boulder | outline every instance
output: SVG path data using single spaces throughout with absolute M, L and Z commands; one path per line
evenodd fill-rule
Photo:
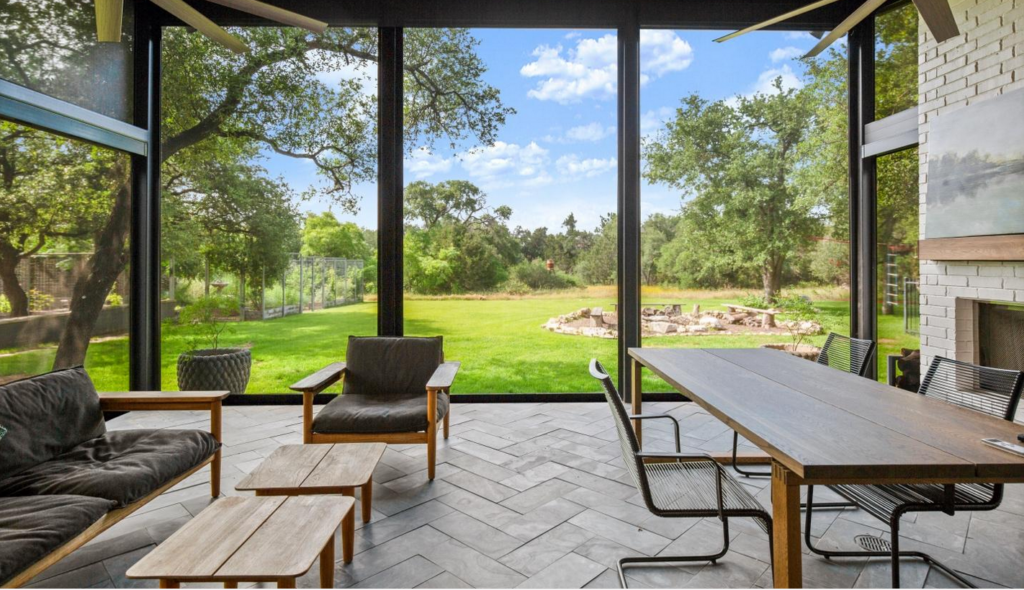
M 709 329 L 723 329 L 724 327 L 722 321 L 715 317 L 711 316 L 705 316 L 700 319 L 699 324 Z
M 659 334 L 677 333 L 677 325 L 671 322 L 665 321 L 652 321 L 647 324 L 647 328 L 654 333 Z

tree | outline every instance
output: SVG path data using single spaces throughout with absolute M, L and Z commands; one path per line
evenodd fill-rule
M 593 238 L 591 246 L 579 256 L 576 270 L 579 277 L 587 284 L 601 284 L 606 285 L 615 283 L 617 275 L 617 217 L 614 212 L 602 217 L 598 228 Z
M 683 205 L 683 227 L 678 234 L 686 242 L 688 255 L 683 261 L 693 275 L 707 274 L 706 269 L 712 265 L 725 265 L 737 273 L 752 271 L 759 277 L 766 299 L 773 300 L 780 290 L 785 264 L 797 249 L 805 245 L 818 226 L 814 213 L 815 199 L 804 197 L 792 178 L 799 165 L 797 148 L 810 132 L 812 117 L 812 104 L 801 90 L 785 90 L 779 77 L 772 92 L 736 97 L 735 102 L 723 101 L 710 102 L 694 94 L 683 99 L 675 117 L 661 134 L 646 144 L 647 167 L 644 174 L 650 181 L 663 183 L 692 195 Z
M 640 267 L 642 283 L 649 286 L 661 284 L 667 277 L 667 273 L 660 266 L 660 258 L 663 247 L 674 239 L 679 220 L 677 216 L 672 216 L 656 213 L 648 217 L 642 225 Z
M 486 194 L 472 183 L 464 180 L 448 180 L 433 184 L 423 181 L 416 181 L 406 186 L 404 194 L 406 219 L 411 221 L 420 220 L 426 227 L 430 227 L 442 221 L 451 221 L 463 224 L 471 223 L 478 215 L 487 210 Z
M 318 215 L 311 213 L 307 215 L 302 231 L 302 242 L 301 253 L 305 256 L 317 256 L 367 260 L 371 258 L 371 251 L 362 229 L 353 222 L 340 223 L 332 212 L 328 211 Z

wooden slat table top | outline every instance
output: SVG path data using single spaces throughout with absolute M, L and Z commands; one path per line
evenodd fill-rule
M 349 510 L 353 510 L 354 498 L 334 496 L 280 497 L 224 497 L 213 503 L 129 569 L 126 576 L 131 579 L 159 579 L 207 581 L 260 581 L 301 576 L 308 571 Z
M 643 349 L 631 349 L 629 354 L 804 479 L 829 482 L 876 480 L 937 480 L 960 481 L 983 478 L 1017 480 L 1024 478 L 1024 459 L 985 446 L 979 439 L 989 436 L 1013 441 L 1020 426 L 907 392 L 769 349 Z
M 386 448 L 386 443 L 349 443 L 345 444 L 325 444 L 285 445 L 278 448 L 253 471 L 236 486 L 236 490 L 278 494 L 293 493 L 341 493 L 341 489 L 361 486 L 370 481 L 373 472 Z
M 99 392 L 100 400 L 115 400 L 121 402 L 151 402 L 174 403 L 194 403 L 211 402 L 224 399 L 231 393 L 227 391 L 132 391 L 128 392 Z

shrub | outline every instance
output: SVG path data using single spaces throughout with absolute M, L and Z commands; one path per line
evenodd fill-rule
M 54 296 L 33 289 L 28 292 L 29 306 L 29 311 L 44 311 L 49 309 L 53 306 L 54 300 Z
M 529 285 L 515 278 L 511 278 L 503 284 L 502 289 L 505 292 L 511 295 L 527 295 L 531 290 Z
M 9 314 L 11 311 L 11 307 L 8 299 L 4 295 L 0 294 L 0 314 Z
M 123 306 L 123 299 L 118 293 L 112 292 L 107 296 L 105 304 L 111 307 L 119 307 Z
M 549 271 L 543 261 L 525 262 L 515 265 L 510 272 L 510 282 L 514 280 L 525 285 L 534 290 L 546 289 L 551 290 L 573 288 L 579 287 L 580 283 L 576 278 L 557 270 Z
M 188 339 L 190 351 L 202 348 L 218 348 L 220 336 L 226 331 L 227 325 L 219 320 L 239 314 L 240 310 L 238 301 L 231 297 L 221 296 L 212 296 L 198 299 L 194 303 L 180 308 L 178 320 L 180 324 L 191 326 L 194 330 Z

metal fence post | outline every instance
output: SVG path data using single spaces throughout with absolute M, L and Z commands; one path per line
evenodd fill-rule
M 299 280 L 298 297 L 299 295 L 298 305 L 299 313 L 301 314 L 303 310 L 303 298 L 304 282 L 303 284 L 304 264 L 303 258 L 301 255 L 298 257 L 299 265 Z

